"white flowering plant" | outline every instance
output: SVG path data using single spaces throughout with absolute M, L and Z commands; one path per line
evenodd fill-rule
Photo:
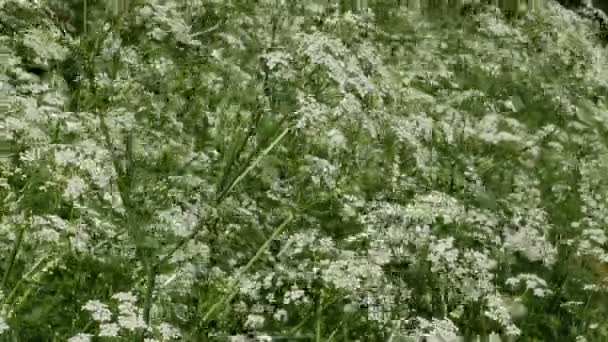
M 0 2 L 0 318 L 0 337 L 11 340 L 124 341 L 198 341 L 215 336 L 254 334 L 327 341 L 389 339 L 399 335 L 477 336 L 493 333 L 529 340 L 602 340 L 608 338 L 608 262 L 606 228 L 608 185 L 607 51 L 595 40 L 593 24 L 549 1 L 541 11 L 514 18 L 486 6 L 470 16 L 427 14 L 381 0 L 364 10 L 316 1 L 299 3 L 283 1 L 111 1 L 64 1 L 4 0 Z

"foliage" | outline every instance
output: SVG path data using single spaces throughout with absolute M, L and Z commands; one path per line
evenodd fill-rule
M 604 340 L 608 338 L 606 225 L 608 189 L 608 138 L 606 49 L 597 44 L 593 23 L 549 1 L 546 8 L 514 19 L 487 5 L 469 16 L 429 15 L 392 4 L 355 13 L 322 2 L 250 1 L 129 1 L 123 12 L 111 12 L 102 2 L 0 0 L 0 27 L 3 152 L 7 155 L 0 164 L 0 219 L 1 291 L 0 334 L 10 340 L 107 341 L 205 341 L 211 336 L 250 333 L 311 337 L 318 341 L 377 341 L 391 334 L 439 333 L 470 336 L 495 332 L 528 340 Z

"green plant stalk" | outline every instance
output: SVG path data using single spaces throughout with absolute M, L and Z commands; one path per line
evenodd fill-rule
M 232 189 L 255 167 L 259 163 L 261 159 L 269 153 L 288 132 L 290 128 L 286 128 L 263 152 L 237 177 L 232 181 L 229 187 L 228 187 L 216 198 L 215 203 L 217 205 L 221 203 Z M 176 243 L 172 250 L 171 250 L 155 265 L 158 267 L 168 261 L 172 256 L 176 252 L 184 245 L 199 233 L 205 225 L 202 219 L 196 226 L 191 233 L 184 237 Z M 214 226 L 218 220 L 216 219 L 209 225 Z
M 18 235 L 13 245 L 13 248 L 9 257 L 6 261 L 5 268 L 5 272 L 3 276 L 1 288 L 0 289 L 4 289 L 8 284 L 8 279 L 16 258 L 19 249 L 22 241 L 25 228 L 24 226 L 18 231 Z M 24 191 L 32 184 L 29 181 L 20 192 L 22 193 L 20 197 L 16 200 L 19 202 L 23 199 L 24 195 Z M 5 203 L 10 196 L 10 194 L 5 198 Z
M 344 322 L 346 323 L 343 326 L 343 333 L 342 331 L 343 337 L 343 341 L 347 342 L 348 340 L 348 322 Z
M 146 285 L 146 290 L 144 299 L 143 312 L 143 319 L 146 325 L 148 325 L 150 320 L 150 313 L 152 305 L 153 298 L 153 294 L 156 282 L 156 276 L 157 268 L 151 265 L 148 265 Z M 145 331 L 141 331 L 141 340 L 145 340 Z
M 154 289 L 157 269 L 164 263 L 170 259 L 173 254 L 185 244 L 196 236 L 203 226 L 202 219 L 191 234 L 183 238 L 175 245 L 173 249 L 157 262 L 153 265 L 147 264 L 148 271 L 147 276 L 146 295 L 144 301 L 144 323 L 149 324 L 149 314 L 152 303 L 152 296 Z M 261 159 L 269 153 L 289 131 L 287 127 L 266 149 L 262 151 L 252 163 L 232 181 L 228 187 L 216 198 L 216 205 L 219 205 L 241 180 L 259 163 Z M 290 217 L 280 225 L 277 229 L 245 267 L 245 271 L 260 257 L 263 251 L 267 249 L 270 243 L 292 218 L 291 214 Z M 204 322 L 218 308 L 226 302 L 231 300 L 238 292 L 233 289 L 228 297 L 224 298 L 211 307 L 203 319 Z M 106 130 L 106 141 L 109 136 Z M 140 340 L 143 340 L 143 332 Z
M 145 318 L 149 318 L 149 314 L 155 282 L 156 275 L 156 271 L 160 265 L 169 260 L 174 253 L 185 244 L 196 236 L 203 226 L 203 222 L 199 222 L 193 232 L 180 240 L 170 252 L 154 264 L 149 264 L 147 260 L 142 260 L 148 269 L 147 276 L 147 281 L 146 296 L 144 302 L 144 322 L 149 323 Z M 216 199 L 216 204 L 220 204 L 225 198 L 260 161 L 265 156 L 270 152 L 289 131 L 287 127 L 267 148 L 260 153 L 249 166 L 234 179 L 227 188 L 222 191 Z M 124 184 L 119 181 L 119 193 L 123 202 L 128 210 L 132 207 L 128 196 L 129 190 L 125 188 Z M 102 131 L 108 149 L 112 153 L 111 142 L 108 128 L 102 117 L 101 124 Z M 113 166 L 119 177 L 125 176 L 123 171 L 120 167 L 117 158 L 112 154 L 112 158 Z M 210 310 L 205 317 L 207 317 L 224 301 L 216 303 Z M 89 77 L 91 84 L 91 92 L 96 94 L 96 89 L 94 85 L 94 79 Z M 261 255 L 260 249 L 255 257 L 250 261 L 249 266 Z M 89 76 L 92 76 L 92 70 L 89 70 Z M 269 242 L 262 247 L 269 245 Z M 232 293 L 231 297 L 235 296 Z
M 323 307 L 322 306 L 322 294 L 320 294 L 316 301 L 315 320 L 315 341 L 317 342 L 321 342 L 321 323 Z
M 38 270 L 39 265 L 51 254 L 47 253 L 46 255 L 42 256 L 23 277 L 17 282 L 9 294 L 4 300 L 4 304 L 9 304 L 12 299 L 15 295 L 18 289 L 25 280 L 29 280 L 32 273 L 33 273 Z M 37 272 L 34 276 L 38 274 Z
M 288 218 L 283 221 L 275 230 L 272 234 L 258 250 L 256 253 L 239 273 L 241 274 L 246 272 L 252 266 L 254 262 L 258 260 L 261 256 L 268 248 L 270 244 L 283 230 L 287 225 L 293 219 L 293 215 L 291 213 Z M 226 296 L 223 297 L 210 308 L 202 319 L 203 322 L 207 321 L 212 314 L 221 306 L 230 301 L 238 292 L 237 284 L 233 284 L 230 288 L 230 293 Z
M 94 322 L 95 321 L 91 320 L 82 328 L 83 333 L 84 332 L 88 331 L 91 326 L 92 326 Z
M 220 183 L 219 189 L 223 188 L 225 181 L 232 171 L 234 165 L 239 158 L 242 153 L 247 145 L 247 143 L 252 136 L 255 132 L 255 130 L 259 125 L 262 117 L 261 112 L 257 112 L 252 119 L 252 123 L 247 133 L 241 140 L 232 153 L 231 153 L 229 161 L 224 172 L 224 176 Z
M 17 311 L 17 308 L 21 305 L 26 302 L 26 301 L 30 296 L 34 290 L 33 287 L 29 286 L 19 300 L 16 305 L 13 309 L 13 311 Z M 58 262 L 61 258 L 62 257 L 56 257 L 47 263 L 42 269 L 44 269 L 52 266 Z M 38 281 L 40 280 L 35 278 L 40 274 L 40 272 L 36 272 L 31 278 L 24 278 L 27 280 L 33 280 Z M 15 291 L 11 293 L 11 297 L 15 295 L 16 291 Z
M 314 311 L 312 312 L 311 312 L 301 321 L 296 326 L 289 330 L 288 334 L 292 335 L 298 332 L 308 321 L 315 313 L 315 311 Z M 323 311 L 326 308 L 330 305 L 336 301 L 334 299 L 333 301 L 329 301 L 322 306 Z
M 22 242 L 25 231 L 25 223 L 19 230 L 16 238 L 13 245 L 10 256 L 6 261 L 5 268 L 5 272 L 3 276 L 2 283 L 2 289 L 6 288 L 8 284 L 9 277 L 13 267 L 20 247 Z M 30 213 L 30 220 L 31 218 L 31 211 Z
M 4 304 L 9 304 L 24 281 L 31 280 L 39 274 L 40 269 L 39 267 L 43 261 L 49 257 L 51 253 L 47 253 L 40 258 L 32 267 L 15 285 L 7 297 L 3 301 Z M 47 267 L 60 260 L 63 256 L 70 252 L 65 252 L 64 254 L 55 258 L 47 263 L 46 266 Z M 102 241 L 93 248 L 96 249 L 102 246 L 108 242 Z M 115 238 L 123 234 L 123 232 L 117 234 L 114 238 Z M 28 289 L 26 292 L 26 295 L 32 290 Z M 23 299 L 19 302 L 22 303 Z M 26 298 L 27 296 L 22 297 Z M 45 267 L 41 268 L 44 269 Z
M 84 0 L 83 13 L 83 31 L 85 35 L 88 34 L 87 25 L 87 0 Z
M 340 328 L 340 327 L 344 328 L 345 324 L 345 320 L 342 320 L 338 326 L 330 335 L 327 340 L 327 342 L 328 342 L 332 341 L 337 332 Z
M 119 159 L 113 152 L 112 142 L 108 127 L 102 115 L 100 118 L 100 125 L 107 149 L 110 153 L 113 167 L 118 176 L 118 191 L 126 211 L 127 221 L 131 221 L 133 206 L 130 195 L 132 182 L 132 164 L 127 165 L 127 168 L 122 168 Z M 147 278 L 143 309 L 143 316 L 145 324 L 149 324 L 149 320 L 153 294 L 156 280 L 156 271 L 158 268 L 158 263 L 151 262 L 137 242 L 141 235 L 141 231 L 137 225 L 133 235 L 136 248 L 136 254 L 140 256 L 141 261 L 147 271 Z M 90 85 L 90 92 L 96 95 L 95 81 L 93 75 L 93 68 L 90 64 L 88 67 L 88 73 Z M 126 158 L 130 163 L 132 159 L 131 139 L 125 141 L 127 154 Z M 145 337 L 145 332 L 142 332 L 138 340 L 143 341 Z M 99 50 L 99 35 L 96 41 L 95 49 Z
M 222 191 L 216 200 L 216 204 L 222 201 L 230 191 L 232 191 L 237 184 L 241 182 L 244 177 L 248 175 L 251 171 L 261 160 L 264 157 L 271 151 L 272 151 L 277 144 L 282 140 L 285 135 L 289 132 L 290 128 L 285 128 L 277 138 L 264 150 L 260 154 L 252 163 L 250 163 L 248 167 L 236 177 L 224 191 Z

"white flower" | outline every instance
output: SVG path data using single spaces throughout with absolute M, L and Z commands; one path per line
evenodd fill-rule
M 264 54 L 263 56 L 269 69 L 272 70 L 276 68 L 276 67 L 280 65 L 285 67 L 289 66 L 289 61 L 291 57 L 290 55 L 284 52 L 280 51 L 275 51 Z
M 9 330 L 9 328 L 10 328 L 6 322 L 3 318 L 0 318 L 0 335 L 4 332 Z
M 67 342 L 91 342 L 92 335 L 88 334 L 81 334 L 83 333 L 76 335 L 68 339 Z
M 548 285 L 545 280 L 533 274 L 519 274 L 518 276 L 510 278 L 506 280 L 506 284 L 514 287 L 522 283 L 525 283 L 526 289 L 532 290 L 534 295 L 540 297 L 542 297 L 553 292 L 547 288 Z
M 86 183 L 78 176 L 73 176 L 68 180 L 66 188 L 63 195 L 65 199 L 71 200 L 75 199 L 79 197 L 86 191 L 87 187 Z
M 331 149 L 335 149 L 339 150 L 344 149 L 347 147 L 347 140 L 346 138 L 340 130 L 334 128 L 327 133 L 328 137 L 328 141 Z
M 249 314 L 245 323 L 245 327 L 249 328 L 258 329 L 264 325 L 265 320 L 264 316 L 257 314 Z
M 108 308 L 107 305 L 96 300 L 89 300 L 82 308 L 90 312 L 93 319 L 98 322 L 107 322 L 111 320 L 111 312 Z
M 351 256 L 349 261 L 348 253 L 343 253 L 344 255 L 339 260 L 331 261 L 327 267 L 322 269 L 321 274 L 323 281 L 329 284 L 333 284 L 337 289 L 345 289 L 351 291 L 355 291 L 361 287 L 361 279 L 364 277 L 369 265 L 369 262 L 363 258 Z
M 121 327 L 130 331 L 134 331 L 134 330 L 142 328 L 146 328 L 146 325 L 141 316 L 133 314 L 129 314 L 131 315 L 120 315 L 118 318 L 118 323 Z
M 240 292 L 245 295 L 254 299 L 258 299 L 260 295 L 259 290 L 260 292 L 260 287 L 257 281 L 254 280 L 246 277 L 243 277 L 240 281 Z
M 430 252 L 426 259 L 431 262 L 431 271 L 435 272 L 446 269 L 447 270 L 455 268 L 455 263 L 458 258 L 459 251 L 453 247 L 454 238 L 450 237 L 446 239 L 440 239 L 435 243 L 429 246 Z
M 118 292 L 111 297 L 119 301 L 118 309 L 119 311 L 118 322 L 119 326 L 130 331 L 141 328 L 146 328 L 147 326 L 143 320 L 141 312 L 142 310 L 138 308 L 135 304 L 137 298 L 130 292 Z
M 547 239 L 545 236 L 541 235 L 537 229 L 529 226 L 525 226 L 515 230 L 507 229 L 504 233 L 504 247 L 508 250 L 519 251 L 531 261 L 542 261 L 548 265 L 553 265 L 556 261 L 557 250 Z
M 293 302 L 297 303 L 301 298 L 304 301 L 306 301 L 305 293 L 302 289 L 298 289 L 294 286 L 292 286 L 292 287 L 289 291 L 285 293 L 284 298 L 283 304 L 287 305 Z
M 287 311 L 284 309 L 278 309 L 273 315 L 273 319 L 277 321 L 283 321 L 283 322 L 287 321 L 288 315 Z
M 67 166 L 65 165 L 75 164 L 79 162 L 79 158 L 77 152 L 71 149 L 67 148 L 62 148 L 64 149 L 57 149 L 54 154 L 56 163 L 61 166 Z
M 46 242 L 59 242 L 60 238 L 60 234 L 56 231 L 45 227 L 46 228 L 43 228 L 38 232 L 35 235 L 38 240 Z
M 24 33 L 23 44 L 27 47 L 35 51 L 38 56 L 43 59 L 53 59 L 62 60 L 68 51 L 66 48 L 56 43 L 52 36 L 52 32 L 43 30 L 36 28 Z
M 120 327 L 115 323 L 105 323 L 100 325 L 100 331 L 99 336 L 116 337 L 118 336 L 118 331 L 119 333 Z
M 191 233 L 192 230 L 198 221 L 196 213 L 187 210 L 185 211 L 178 207 L 173 207 L 166 210 L 159 212 L 158 216 L 159 224 L 156 226 L 160 229 L 167 227 L 163 229 L 171 229 L 175 234 L 179 236 L 184 237 Z
M 443 337 L 448 337 L 452 340 L 457 337 L 458 329 L 452 321 L 446 318 L 440 320 L 433 317 L 431 322 L 421 317 L 417 317 L 418 325 L 416 329 L 416 335 L 421 336 L 429 336 L 440 335 Z
M 582 233 L 583 236 L 598 243 L 598 244 L 603 245 L 608 239 L 606 235 L 602 229 L 585 229 Z
M 180 337 L 180 333 L 178 329 L 177 329 L 173 326 L 167 323 L 163 322 L 158 326 L 158 330 L 164 340 L 170 340 L 174 338 L 178 338 Z
M 138 299 L 130 292 L 120 292 L 115 294 L 111 297 L 121 302 L 134 302 Z

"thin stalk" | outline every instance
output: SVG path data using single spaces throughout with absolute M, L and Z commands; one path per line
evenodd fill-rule
M 336 334 L 337 332 L 340 328 L 345 326 L 345 320 L 342 320 L 338 326 L 330 335 L 327 340 L 327 342 L 331 342 Z
M 6 288 L 10 274 L 14 265 L 15 260 L 22 241 L 25 230 L 25 226 L 21 226 L 19 230 L 16 238 L 13 244 L 9 257 L 6 261 L 5 266 L 5 272 L 3 276 L 2 283 L 2 288 Z
M 264 157 L 272 150 L 289 131 L 287 127 L 276 139 L 251 162 L 249 166 L 234 179 L 226 189 L 219 194 L 215 201 L 215 205 L 219 205 L 234 188 L 260 161 Z M 206 224 L 201 220 L 196 226 L 191 233 L 179 240 L 175 245 L 156 265 L 156 268 L 169 260 L 175 252 L 176 252 L 184 245 L 199 233 Z M 216 218 L 209 225 L 213 227 L 220 220 Z
M 24 281 L 29 281 L 36 278 L 40 273 L 39 273 L 41 269 L 47 269 L 51 267 L 64 257 L 64 256 L 70 252 L 68 251 L 61 255 L 57 256 L 53 259 L 47 262 L 44 267 L 40 267 L 43 261 L 45 261 L 52 253 L 48 253 L 42 256 L 31 268 L 17 283 L 13 288 L 7 297 L 3 301 L 4 304 L 10 304 L 13 298 Z M 31 288 L 28 288 L 25 293 L 21 298 L 18 303 L 22 304 L 31 292 Z M 97 244 L 93 249 L 96 249 L 106 244 L 106 240 Z M 122 234 L 122 232 L 117 234 L 114 238 Z M 18 308 L 16 307 L 12 310 L 14 311 Z
M 146 274 L 146 291 L 144 297 L 143 319 L 146 324 L 149 324 L 149 319 L 153 297 L 153 293 L 156 281 L 156 272 L 158 268 L 158 263 L 152 262 L 138 242 L 139 238 L 143 235 L 139 225 L 133 225 L 133 213 L 134 207 L 130 196 L 132 188 L 134 168 L 132 152 L 132 136 L 126 135 L 124 141 L 126 153 L 124 168 L 119 157 L 115 154 L 109 128 L 106 123 L 102 114 L 98 110 L 96 102 L 93 111 L 99 114 L 101 131 L 106 147 L 109 152 L 114 170 L 118 176 L 117 182 L 119 195 L 125 208 L 126 219 L 129 224 L 130 230 L 134 233 L 131 237 L 134 241 L 136 249 L 136 254 L 139 258 L 147 271 Z M 93 58 L 91 58 L 90 62 L 87 66 L 87 72 L 90 84 L 90 92 L 95 95 L 97 91 L 95 84 L 93 68 L 92 64 Z M 145 338 L 145 332 L 141 332 L 139 340 L 143 342 Z M 97 51 L 99 47 L 99 37 L 98 35 L 95 46 Z
M 6 261 L 5 268 L 5 272 L 3 276 L 2 283 L 0 289 L 4 289 L 8 284 L 8 279 L 16 258 L 20 245 L 22 241 L 25 227 L 23 225 L 22 228 L 18 233 L 18 235 L 13 245 L 13 248 L 9 257 Z M 28 182 L 21 191 L 20 189 L 21 194 L 17 200 L 17 204 L 23 199 L 25 190 L 32 184 Z M 7 203 L 13 193 L 9 193 L 4 199 L 4 203 Z
M 88 331 L 89 328 L 93 325 L 95 321 L 91 320 L 89 320 L 86 325 L 82 328 L 83 333 L 84 332 Z
M 259 259 L 263 253 L 267 250 L 271 243 L 283 230 L 287 225 L 294 217 L 290 214 L 288 218 L 283 221 L 283 222 L 272 234 L 258 250 L 256 253 L 239 273 L 239 275 L 244 273 L 249 270 L 253 263 Z M 238 292 L 237 284 L 235 282 L 230 288 L 230 292 L 227 296 L 223 297 L 211 307 L 202 319 L 203 322 L 207 321 L 210 316 L 221 306 L 230 301 Z
M 232 170 L 236 162 L 241 156 L 247 145 L 247 143 L 251 138 L 255 132 L 255 129 L 258 127 L 262 117 L 261 111 L 257 111 L 253 118 L 252 122 L 248 131 L 231 154 L 225 170 L 224 175 L 221 180 L 219 189 L 222 189 L 224 187 L 225 181 L 232 172 Z
M 184 238 L 180 239 L 168 253 L 160 259 L 156 266 L 157 267 L 167 262 L 173 255 L 176 252 L 185 244 L 196 236 L 204 226 L 204 224 L 201 220 L 194 230 Z M 209 226 L 214 228 L 220 219 L 216 218 L 211 222 L 210 221 Z
M 344 342 L 348 342 L 348 322 L 347 320 L 343 326 L 342 325 L 343 330 L 342 333 Z M 392 339 L 391 341 L 388 342 L 392 342 Z
M 146 289 L 144 300 L 143 309 L 143 319 L 146 325 L 149 325 L 150 319 L 150 313 L 152 305 L 153 298 L 153 294 L 156 282 L 156 267 L 148 266 L 147 274 Z M 142 331 L 141 336 L 141 340 L 144 340 L 145 336 L 145 331 Z
M 83 31 L 85 35 L 88 33 L 87 26 L 87 0 L 84 0 L 83 13 Z
M 323 311 L 322 304 L 322 296 L 320 293 L 315 304 L 316 305 L 315 318 L 315 341 L 317 342 L 321 342 L 321 327 L 322 309 Z
M 314 311 L 310 313 L 300 322 L 300 323 L 291 329 L 289 330 L 288 335 L 292 335 L 298 332 L 308 321 L 315 313 L 315 311 Z M 336 301 L 334 299 L 333 301 L 329 301 L 322 306 L 323 310 L 325 309 L 330 305 Z
M 5 272 L 3 276 L 2 283 L 3 290 L 8 284 L 9 277 L 12 270 L 14 266 L 15 260 L 22 242 L 26 227 L 24 223 L 20 228 L 18 232 L 17 236 L 15 240 L 9 257 L 6 261 L 5 266 Z M 30 220 L 31 218 L 31 211 L 30 213 Z
M 43 256 L 42 256 L 23 277 L 17 282 L 7 297 L 2 301 L 6 304 L 9 304 L 12 299 L 23 282 L 27 280 L 30 280 L 30 276 L 33 272 L 38 270 L 39 265 L 51 254 L 47 254 Z
M 252 163 L 250 163 L 248 167 L 236 177 L 224 191 L 222 191 L 216 200 L 216 202 L 222 201 L 229 192 L 232 191 L 235 186 L 256 166 L 261 160 L 264 157 L 276 146 L 289 131 L 289 128 L 285 128 L 281 134 L 264 150 L 260 154 Z

